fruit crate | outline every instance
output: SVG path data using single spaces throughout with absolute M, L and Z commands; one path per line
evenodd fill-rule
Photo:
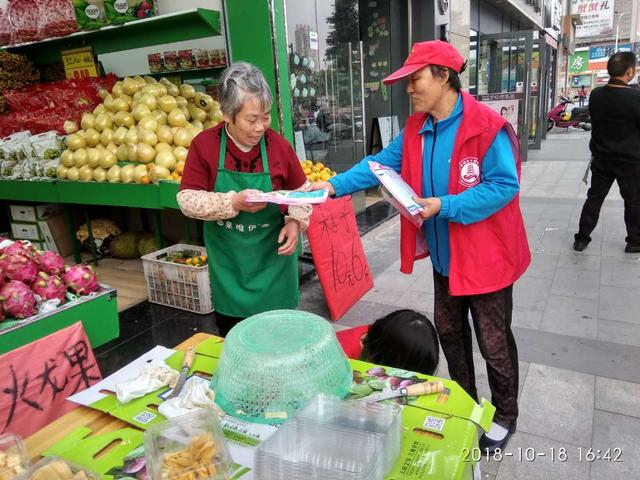
M 149 301 L 159 304 L 206 315 L 214 310 L 212 302 L 208 265 L 196 267 L 167 261 L 168 255 L 173 252 L 184 250 L 191 250 L 201 255 L 207 255 L 204 247 L 182 244 L 177 244 L 152 253 L 142 257 L 144 272 L 148 287 Z

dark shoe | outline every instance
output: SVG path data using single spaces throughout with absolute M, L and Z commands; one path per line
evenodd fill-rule
M 640 253 L 640 245 L 635 245 L 627 244 L 624 251 L 627 253 Z
M 513 432 L 508 432 L 505 437 L 501 440 L 495 440 L 491 439 L 485 434 L 482 435 L 479 440 L 479 447 L 482 455 L 491 455 L 498 449 L 504 450 Z
M 584 250 L 588 245 L 590 242 L 587 240 L 579 239 L 575 239 L 573 246 L 573 250 L 580 252 Z

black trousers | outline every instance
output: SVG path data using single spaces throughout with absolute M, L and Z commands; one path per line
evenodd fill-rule
M 468 317 L 470 312 L 473 320 L 473 324 L 480 351 L 486 363 L 489 385 L 492 397 L 491 402 L 496 408 L 494 421 L 510 431 L 515 433 L 518 414 L 518 406 L 517 402 L 519 379 L 518 355 L 516 343 L 511 329 L 512 309 L 512 286 L 491 293 L 467 296 L 451 296 L 449 292 L 449 278 L 441 275 L 434 270 L 435 312 L 435 325 L 444 354 L 447 360 L 451 379 L 455 381 L 477 402 L 478 398 L 475 377 L 472 343 L 472 336 Z
M 218 329 L 219 336 L 226 337 L 229 331 L 238 323 L 245 319 L 240 317 L 234 317 L 225 315 L 215 312 L 215 318 Z
M 592 179 L 582 211 L 580 219 L 579 228 L 576 239 L 591 241 L 590 235 L 597 225 L 601 208 L 604 201 L 614 181 L 618 183 L 621 195 L 624 201 L 624 217 L 627 233 L 626 242 L 631 245 L 640 246 L 640 162 L 635 163 L 629 162 L 602 161 L 594 158 L 591 165 Z

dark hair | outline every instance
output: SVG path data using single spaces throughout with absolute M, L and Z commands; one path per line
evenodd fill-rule
M 373 363 L 430 375 L 434 373 L 438 365 L 439 353 L 439 345 L 437 335 L 434 327 L 427 317 L 415 311 L 406 309 L 392 312 L 386 316 L 375 321 L 371 326 L 363 342 L 362 359 Z
M 467 62 L 465 61 L 462 66 L 459 73 L 450 68 L 439 65 L 428 65 L 431 72 L 432 76 L 436 77 L 437 76 L 444 78 L 448 71 L 448 79 L 447 83 L 457 92 L 461 92 L 461 84 L 459 76 L 462 72 L 464 72 L 467 66 Z
M 607 71 L 611 77 L 622 77 L 626 73 L 629 68 L 636 68 L 636 55 L 632 52 L 617 52 L 610 57 L 607 64 Z

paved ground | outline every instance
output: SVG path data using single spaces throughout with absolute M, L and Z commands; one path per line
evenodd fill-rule
M 587 164 L 589 133 L 554 131 L 543 144 L 542 150 L 530 152 L 528 162 L 523 166 L 521 203 L 533 257 L 531 267 L 515 285 L 513 322 L 520 355 L 521 390 L 518 429 L 507 448 L 514 453 L 519 448 L 547 454 L 531 462 L 521 461 L 516 456 L 501 461 L 481 464 L 485 480 L 582 480 L 635 479 L 640 478 L 640 346 L 640 254 L 625 254 L 623 205 L 615 185 L 607 200 L 593 241 L 583 253 L 575 253 L 571 248 L 586 190 L 581 180 Z M 396 217 L 365 236 L 363 242 L 375 279 L 375 287 L 336 324 L 336 328 L 367 323 L 397 308 L 413 308 L 433 317 L 433 285 L 430 261 L 422 261 L 412 276 L 399 273 L 399 221 Z M 328 316 L 317 280 L 303 287 L 300 308 Z M 611 458 L 589 462 L 585 458 L 589 448 L 611 451 Z M 490 399 L 486 374 L 481 367 L 477 369 L 480 394 Z M 551 462 L 550 449 L 566 449 L 568 460 Z M 447 376 L 447 368 L 442 355 L 439 376 Z M 477 365 L 482 366 L 481 356 L 476 353 Z M 578 457 L 582 448 L 582 462 Z

